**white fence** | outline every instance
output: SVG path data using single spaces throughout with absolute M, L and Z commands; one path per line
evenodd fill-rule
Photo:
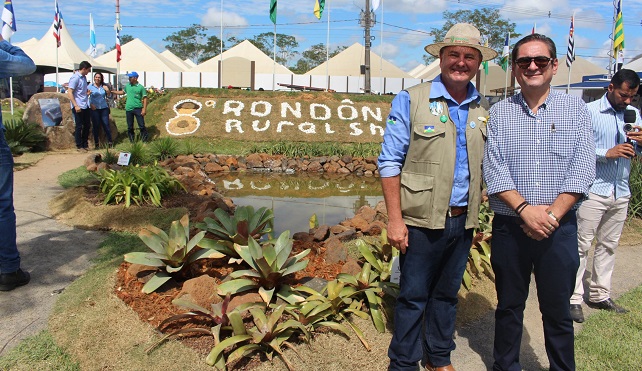
M 278 84 L 282 84 L 325 89 L 329 88 L 337 92 L 346 93 L 362 93 L 364 86 L 364 76 L 322 76 L 316 75 L 254 74 L 254 90 L 271 90 L 288 91 L 292 89 Z M 147 87 L 152 87 L 170 89 L 185 87 L 208 88 L 219 88 L 219 77 L 217 72 L 159 72 L 137 71 L 139 75 L 138 82 Z M 402 90 L 428 80 L 409 78 L 391 78 L 371 77 L 371 91 L 377 93 L 389 93 L 396 94 Z M 58 83 L 63 84 L 69 81 L 72 73 L 68 72 L 59 73 Z M 46 74 L 44 81 L 55 81 L 55 74 Z M 105 79 L 115 84 L 115 75 L 105 74 Z M 126 70 L 121 76 L 121 82 L 128 80 L 124 76 L 127 72 Z M 250 88 L 250 86 L 244 86 L 243 88 Z M 93 80 L 88 76 L 88 80 Z

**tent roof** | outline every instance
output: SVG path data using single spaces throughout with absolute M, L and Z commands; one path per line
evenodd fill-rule
M 169 61 L 182 68 L 184 69 L 182 70 L 187 70 L 193 67 L 193 66 L 188 64 L 173 53 L 169 50 L 166 50 L 162 52 L 161 51 L 160 55 Z
M 25 41 L 17 43 L 14 43 L 13 45 L 23 48 L 26 46 L 34 44 L 38 42 L 38 39 L 34 37 L 31 38 Z
M 576 58 L 572 65 L 571 72 L 571 77 L 570 81 L 572 84 L 581 82 L 584 75 L 595 75 L 608 73 L 607 69 L 599 66 L 581 57 L 576 57 Z M 566 85 L 568 82 L 568 77 L 569 69 L 566 65 L 566 58 L 559 58 L 557 74 L 553 78 L 551 85 Z
M 197 64 L 193 62 L 193 61 L 189 59 L 186 59 L 182 61 L 191 68 L 192 67 L 198 66 L 197 65 Z
M 416 73 L 422 70 L 427 66 L 423 64 L 420 64 L 418 65 L 409 71 L 407 72 L 410 76 L 415 77 L 416 77 Z
M 627 64 L 623 66 L 623 68 L 628 69 L 630 69 L 637 72 L 642 72 L 642 54 L 641 56 L 637 56 L 637 57 Z
M 422 79 L 432 80 L 433 79 L 441 72 L 439 64 L 440 64 L 440 59 L 438 58 L 432 62 L 421 70 L 416 72 L 416 73 L 413 77 L 417 78 Z
M 273 67 L 273 59 L 264 53 L 248 40 L 245 40 L 222 53 L 222 57 L 223 61 L 233 57 L 240 57 L 251 61 L 255 61 L 255 72 L 261 74 L 271 74 L 274 72 Z M 191 72 L 218 72 L 218 63 L 221 58 L 221 54 L 209 59 L 188 70 Z M 277 63 L 276 66 L 276 74 L 293 74 L 287 67 Z
M 137 38 L 121 46 L 122 54 L 122 58 L 120 62 L 120 71 L 137 71 L 160 72 L 180 72 L 185 70 L 171 62 L 162 56 L 156 51 L 141 40 Z M 116 55 L 116 49 L 115 49 L 96 58 L 96 61 L 113 68 L 117 68 Z
M 360 66 L 364 64 L 365 56 L 365 47 L 359 43 L 355 43 L 329 60 L 314 68 L 307 72 L 306 75 L 326 75 L 326 63 L 329 66 L 328 71 L 331 76 L 361 76 Z M 370 50 L 370 65 L 371 77 L 386 77 L 411 78 L 411 76 L 393 64 L 387 61 Z M 380 72 L 382 67 L 383 73 Z
M 107 66 L 92 58 L 79 48 L 73 40 L 70 34 L 67 26 L 63 19 L 62 24 L 63 26 L 60 31 L 61 41 L 61 46 L 57 48 L 55 39 L 53 35 L 53 23 L 41 39 L 36 42 L 31 41 L 27 44 L 22 43 L 21 47 L 25 52 L 34 62 L 38 67 L 38 71 L 44 73 L 51 73 L 55 72 L 56 66 L 56 57 L 58 60 L 58 69 L 64 71 L 74 71 L 82 61 L 87 61 L 92 64 L 94 70 L 106 72 L 114 72 Z

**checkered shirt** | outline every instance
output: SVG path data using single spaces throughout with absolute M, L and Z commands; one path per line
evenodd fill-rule
M 532 205 L 551 205 L 560 193 L 577 193 L 586 195 L 595 177 L 595 146 L 590 116 L 585 103 L 579 98 L 551 90 L 545 102 L 540 106 L 535 114 L 530 110 L 521 93 L 500 102 L 491 107 L 487 131 L 488 135 L 483 163 L 483 174 L 488 190 L 490 206 L 494 212 L 504 215 L 516 216 L 513 210 L 502 202 L 496 195 L 501 192 L 515 190 Z

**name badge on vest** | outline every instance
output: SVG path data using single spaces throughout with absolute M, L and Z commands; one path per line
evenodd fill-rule
M 432 101 L 434 102 L 431 102 L 429 107 L 430 111 L 433 115 L 438 116 L 442 114 L 443 112 L 443 108 L 440 102 Z

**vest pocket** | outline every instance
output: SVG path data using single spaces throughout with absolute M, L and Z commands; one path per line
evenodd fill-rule
M 402 171 L 400 180 L 401 184 L 401 207 L 404 215 L 409 217 L 429 220 L 432 207 L 434 177 L 431 175 L 403 172 Z

